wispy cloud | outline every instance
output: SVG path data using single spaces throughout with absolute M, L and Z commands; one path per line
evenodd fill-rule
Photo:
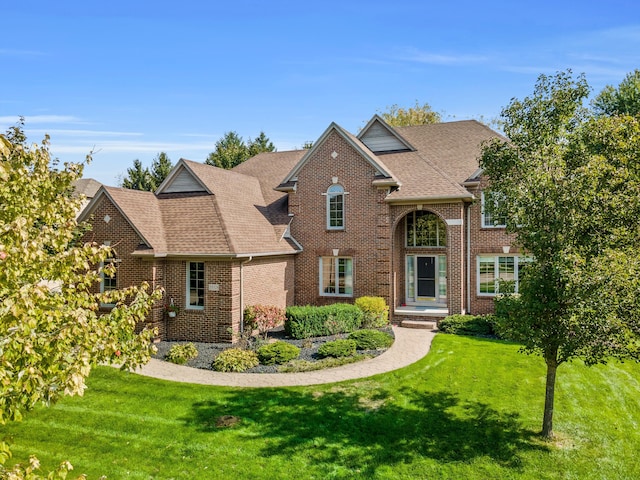
M 47 134 L 51 136 L 84 137 L 114 137 L 123 136 L 127 137 L 136 136 L 136 137 L 144 135 L 143 133 L 137 132 L 104 131 L 94 130 L 62 129 L 29 129 L 29 133 L 38 135 Z
M 94 145 L 64 144 L 55 144 L 52 149 L 57 154 L 67 153 L 68 154 L 84 154 L 91 150 L 98 153 L 147 153 L 170 152 L 200 151 L 207 152 L 212 151 L 214 147 L 212 143 L 180 143 L 150 142 L 109 141 L 108 141 L 97 141 Z
M 437 65 L 458 66 L 464 66 L 474 64 L 479 64 L 488 62 L 490 58 L 484 55 L 457 53 L 438 53 L 422 51 L 417 49 L 410 49 L 397 56 L 398 60 L 420 63 Z
M 23 115 L 25 122 L 28 126 L 33 124 L 54 123 L 72 123 L 76 124 L 87 123 L 78 118 L 78 117 L 66 115 Z M 17 122 L 20 119 L 21 115 L 16 115 L 12 116 L 0 116 L 0 123 L 8 123 L 12 124 Z

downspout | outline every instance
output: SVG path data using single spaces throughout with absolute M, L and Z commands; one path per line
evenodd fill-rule
M 466 236 L 466 295 L 467 297 L 465 313 L 470 313 L 471 297 L 471 231 L 470 218 L 471 204 L 466 204 L 465 208 Z
M 248 259 L 240 263 L 240 334 L 244 333 L 244 278 L 243 269 L 244 265 L 252 261 L 253 256 L 249 256 Z

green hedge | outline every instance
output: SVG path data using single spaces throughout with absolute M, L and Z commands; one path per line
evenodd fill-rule
M 349 333 L 358 329 L 362 323 L 363 312 L 359 308 L 354 305 L 342 303 L 331 304 L 333 305 L 321 306 L 296 306 L 288 307 L 286 311 L 286 318 L 284 328 L 287 335 L 296 339 L 301 339 L 322 336 L 326 336 L 344 333 Z
M 363 317 L 362 328 L 378 328 L 383 327 L 389 324 L 389 309 L 383 297 L 364 296 L 357 299 L 356 298 L 355 305 L 363 311 Z
M 495 334 L 493 326 L 492 317 L 488 316 L 480 316 L 455 314 L 445 318 L 438 323 L 438 328 L 441 332 L 446 333 L 462 335 L 481 336 L 491 336 Z

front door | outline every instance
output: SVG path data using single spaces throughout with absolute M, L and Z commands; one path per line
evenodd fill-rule
M 407 255 L 406 286 L 406 304 L 423 304 L 446 303 L 446 255 Z
M 436 297 L 436 256 L 417 256 L 416 259 L 417 267 L 416 271 L 417 289 L 417 301 L 433 301 Z

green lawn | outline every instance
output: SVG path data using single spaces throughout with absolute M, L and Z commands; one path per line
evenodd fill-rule
M 438 334 L 427 357 L 411 367 L 372 378 L 323 386 L 269 389 L 237 389 L 168 383 L 124 373 L 105 367 L 93 372 L 84 398 L 69 398 L 48 409 L 42 408 L 28 415 L 23 423 L 1 427 L 1 436 L 12 441 L 15 456 L 25 460 L 30 452 L 36 454 L 48 469 L 67 458 L 76 468 L 74 473 L 87 473 L 92 480 L 105 473 L 109 479 L 326 479 L 337 478 L 387 479 L 635 479 L 640 478 L 640 366 L 628 363 L 588 368 L 576 363 L 559 368 L 555 424 L 558 441 L 552 444 L 542 443 L 535 434 L 540 428 L 544 390 L 544 369 L 541 359 L 517 354 L 517 346 L 495 341 Z M 241 423 L 231 427 L 217 427 L 216 420 L 226 414 L 241 418 Z

